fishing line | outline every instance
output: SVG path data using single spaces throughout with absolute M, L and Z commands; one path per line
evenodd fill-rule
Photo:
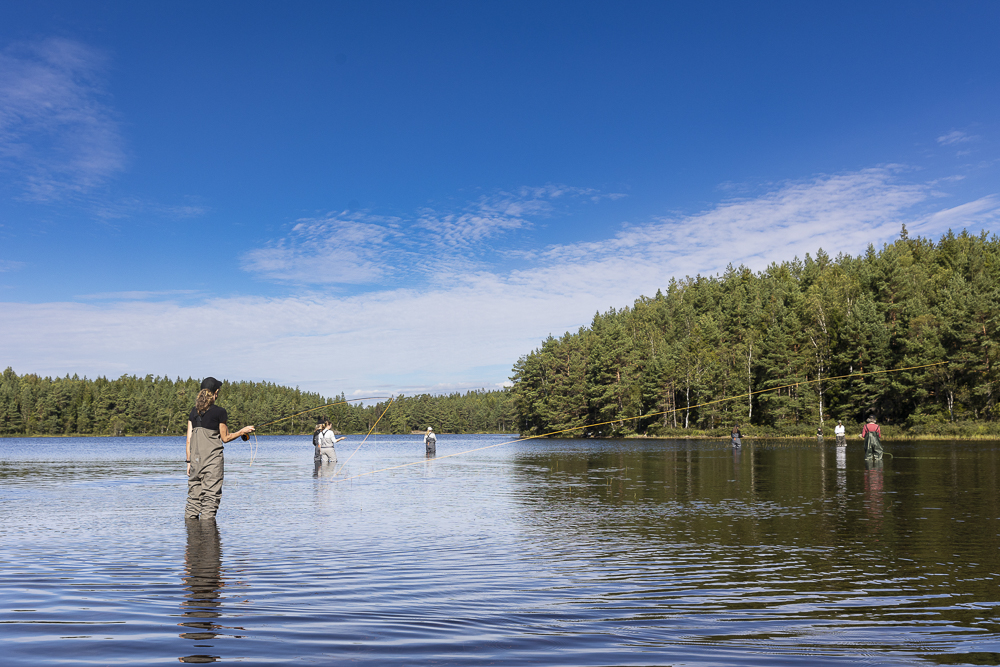
M 298 412 L 270 421 L 255 426 L 255 428 L 259 428 L 277 423 L 291 418 L 336 405 L 347 404 L 359 401 L 392 398 L 385 396 L 377 396 L 375 397 L 363 397 L 330 403 Z M 249 440 L 249 435 L 245 434 L 240 437 L 245 441 Z
M 381 419 L 389 408 L 393 400 L 393 397 L 389 397 L 389 401 L 386 406 L 386 407 L 370 429 L 368 433 L 362 441 L 341 467 L 340 470 L 335 472 L 335 476 L 338 472 L 342 472 L 350 460 L 357 452 L 374 430 Z
M 253 441 L 250 445 L 250 460 L 249 465 L 251 468 L 254 462 L 255 462 L 256 456 L 259 451 L 259 443 L 256 432 L 254 432 L 253 437 Z
M 424 463 L 431 463 L 441 459 L 452 457 L 525 441 L 578 430 L 616 423 L 675 413 L 748 397 L 800 385 L 805 385 L 819 382 L 862 377 L 872 375 L 907 371 L 936 366 L 949 363 L 944 361 L 929 364 L 900 368 L 849 374 L 796 382 L 780 386 L 745 393 L 690 406 L 657 412 L 653 412 L 642 415 L 615 419 L 597 423 L 568 428 L 537 435 L 527 436 L 513 440 L 437 457 L 429 461 L 425 460 L 417 461 L 384 468 L 333 481 L 338 483 L 381 472 Z
M 255 429 L 260 427 L 267 426 L 304 414 L 325 408 L 337 405 L 346 404 L 358 401 L 391 398 L 382 396 L 380 397 L 364 397 L 330 403 L 291 414 L 256 426 Z M 253 434 L 254 440 L 250 445 L 250 467 L 254 463 L 259 452 L 259 441 L 255 430 Z M 245 442 L 250 440 L 249 434 L 244 434 L 239 437 Z

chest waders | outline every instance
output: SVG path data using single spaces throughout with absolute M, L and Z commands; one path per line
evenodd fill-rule
M 865 435 L 865 454 L 866 458 L 881 459 L 883 456 L 883 449 L 881 445 L 880 438 L 877 432 L 873 430 L 868 430 Z
M 188 494 L 184 518 L 191 519 L 214 519 L 221 501 L 224 471 L 223 443 L 219 432 L 201 426 L 201 414 L 193 425 L 191 439 L 191 469 L 188 482 Z
M 319 446 L 316 451 L 316 461 L 336 462 L 337 458 L 334 441 L 337 439 L 335 435 L 331 430 L 329 441 L 327 438 L 327 429 L 320 433 L 318 440 Z

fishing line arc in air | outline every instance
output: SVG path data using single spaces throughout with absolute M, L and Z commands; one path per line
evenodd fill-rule
M 389 396 L 376 396 L 374 397 L 362 397 L 341 401 L 334 402 L 301 411 L 255 426 L 254 437 L 254 442 L 250 446 L 250 467 L 255 462 L 257 453 L 259 452 L 259 443 L 257 436 L 256 429 L 273 424 L 305 414 L 329 407 L 367 400 L 371 400 L 390 399 L 390 404 L 393 397 Z M 244 434 L 239 437 L 246 443 L 250 438 L 249 434 Z
M 369 430 L 365 437 L 340 468 L 339 472 L 343 472 L 343 471 L 347 464 L 353 457 L 365 442 L 377 426 L 379 422 L 391 405 L 394 397 L 390 397 L 389 401 L 386 406 L 386 407 Z M 335 475 L 338 473 L 335 470 Z

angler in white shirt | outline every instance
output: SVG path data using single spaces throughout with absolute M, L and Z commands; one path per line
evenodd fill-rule
M 320 459 L 324 462 L 336 462 L 337 458 L 335 448 L 335 443 L 344 439 L 345 437 L 337 438 L 332 428 L 332 423 L 328 420 L 323 423 L 323 429 L 318 436 Z

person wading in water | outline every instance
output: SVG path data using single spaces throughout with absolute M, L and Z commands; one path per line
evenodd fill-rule
M 184 513 L 185 519 L 196 520 L 200 518 L 206 520 L 215 518 L 221 500 L 224 472 L 223 445 L 243 435 L 254 431 L 254 426 L 247 426 L 234 433 L 229 433 L 227 424 L 228 416 L 226 410 L 215 404 L 222 383 L 213 377 L 206 377 L 202 383 L 195 405 L 189 416 L 186 446 L 186 457 L 188 480 L 188 495 Z
M 866 458 L 872 458 L 877 460 L 883 458 L 883 449 L 881 443 L 881 435 L 880 428 L 874 416 L 870 416 L 863 428 L 861 436 L 865 443 L 865 454 Z
M 432 427 L 428 427 L 424 438 L 426 454 L 431 455 L 436 454 L 436 436 L 433 431 Z
M 324 422 L 321 421 L 316 424 L 312 438 L 312 443 L 314 447 L 314 460 L 317 462 L 321 462 L 320 443 L 319 437 L 324 427 Z
M 332 424 L 328 419 L 322 423 L 322 429 L 318 437 L 319 446 L 318 447 L 318 455 L 321 462 L 335 463 L 338 459 L 335 451 L 335 444 L 345 437 L 337 438 L 332 428 Z
M 846 430 L 842 423 L 842 421 L 838 420 L 837 425 L 834 430 L 836 441 L 836 446 L 846 446 Z

